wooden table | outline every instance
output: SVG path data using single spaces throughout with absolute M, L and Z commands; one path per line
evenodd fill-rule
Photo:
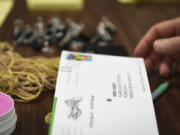
M 26 24 L 28 23 L 32 24 L 33 20 L 40 15 L 44 17 L 46 21 L 53 15 L 57 15 L 64 20 L 68 17 L 73 18 L 75 21 L 84 23 L 86 26 L 85 32 L 92 36 L 95 31 L 96 27 L 102 16 L 108 16 L 118 28 L 118 32 L 114 38 L 112 44 L 119 45 L 124 45 L 130 54 L 132 54 L 134 49 L 139 41 L 145 33 L 152 25 L 164 20 L 172 18 L 179 16 L 180 10 L 180 4 L 166 4 L 162 5 L 158 4 L 150 4 L 128 5 L 124 5 L 120 4 L 115 0 L 86 0 L 85 9 L 79 12 L 32 12 L 28 11 L 24 0 L 16 0 L 15 5 L 12 11 L 3 26 L 0 30 L 0 40 L 12 41 L 13 22 L 16 18 L 20 18 L 24 20 Z M 180 135 L 180 100 L 179 96 L 180 92 L 180 77 L 176 75 L 168 78 L 162 78 L 157 75 L 153 76 L 149 77 L 150 85 L 152 90 L 156 88 L 159 84 L 165 81 L 169 80 L 172 84 L 168 91 L 154 104 L 155 108 L 160 135 Z M 44 123 L 44 117 L 47 113 L 51 111 L 52 107 L 54 91 L 50 91 L 42 94 L 39 99 L 32 102 L 23 104 L 21 103 L 15 103 L 16 110 L 18 117 L 17 127 L 13 135 L 48 135 L 48 125 Z M 29 48 L 22 48 L 16 47 L 16 51 L 25 56 L 43 55 L 50 56 L 59 56 L 60 52 L 58 51 L 51 55 L 40 53 L 35 52 Z

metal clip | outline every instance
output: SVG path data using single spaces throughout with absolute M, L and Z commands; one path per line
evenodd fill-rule
M 15 40 L 19 38 L 22 33 L 22 29 L 23 23 L 21 19 L 17 19 L 14 21 L 14 25 L 13 36 L 14 41 Z
M 30 25 L 26 25 L 25 28 L 24 32 L 22 33 L 20 37 L 16 40 L 16 44 L 20 45 L 21 44 L 26 44 L 26 41 L 25 40 L 32 36 L 32 29 Z M 24 43 L 24 41 L 25 41 L 25 42 Z
M 64 49 L 68 47 L 72 41 L 73 40 L 78 39 L 83 30 L 84 30 L 85 26 L 84 24 L 78 24 L 72 20 L 71 19 L 67 19 L 67 23 L 69 24 L 69 28 L 64 38 L 60 41 L 59 45 L 61 49 Z
M 92 38 L 91 43 L 96 44 L 98 44 L 100 42 L 104 42 L 105 45 L 106 43 L 111 41 L 112 40 L 112 36 L 111 36 L 115 31 L 116 33 L 116 28 L 114 24 L 112 23 L 111 22 L 107 17 L 103 17 L 98 26 L 97 25 L 97 30 L 95 36 Z

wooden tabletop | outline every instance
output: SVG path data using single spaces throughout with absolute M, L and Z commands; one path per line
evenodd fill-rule
M 119 3 L 115 0 L 85 0 L 85 9 L 79 12 L 32 12 L 27 10 L 26 4 L 24 0 L 16 0 L 14 7 L 4 24 L 0 30 L 0 40 L 3 40 L 11 42 L 12 41 L 13 21 L 18 18 L 23 19 L 26 24 L 32 24 L 33 20 L 38 16 L 43 16 L 47 21 L 51 16 L 55 15 L 59 16 L 63 20 L 69 17 L 73 19 L 78 22 L 84 23 L 86 26 L 85 32 L 91 36 L 95 33 L 96 27 L 100 20 L 102 16 L 108 16 L 116 26 L 118 30 L 117 34 L 113 38 L 112 44 L 117 45 L 124 45 L 128 51 L 130 55 L 131 55 L 138 42 L 142 37 L 145 33 L 152 25 L 164 20 L 173 18 L 179 16 L 180 10 L 180 4 L 148 4 L 128 5 L 124 5 Z M 176 75 L 172 76 L 168 78 L 162 78 L 156 74 L 149 76 L 151 90 L 155 89 L 159 84 L 166 81 L 170 81 L 171 85 L 168 91 L 154 104 L 157 120 L 160 135 L 180 135 L 180 76 Z M 54 90 L 43 93 L 40 98 L 32 102 L 23 104 L 24 103 L 16 103 L 15 106 L 18 117 L 17 126 L 15 131 L 13 135 L 48 135 L 48 125 L 44 123 L 44 117 L 47 113 L 51 111 L 52 107 L 53 100 Z M 16 51 L 22 55 L 27 57 L 36 55 L 55 56 L 59 56 L 60 52 L 58 51 L 50 55 L 36 52 L 29 48 L 22 48 L 16 47 Z

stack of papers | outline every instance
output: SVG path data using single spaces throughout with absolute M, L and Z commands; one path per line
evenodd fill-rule
M 61 58 L 55 94 L 52 115 L 49 132 L 49 135 L 158 135 L 158 130 L 155 116 L 151 94 L 143 59 L 139 58 L 118 57 L 114 56 L 99 55 L 73 52 L 63 51 Z

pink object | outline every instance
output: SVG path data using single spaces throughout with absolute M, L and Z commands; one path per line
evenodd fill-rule
M 7 113 L 11 110 L 12 110 L 12 109 L 14 105 L 14 103 L 11 97 L 3 93 L 0 93 L 0 116 L 1 116 Z

